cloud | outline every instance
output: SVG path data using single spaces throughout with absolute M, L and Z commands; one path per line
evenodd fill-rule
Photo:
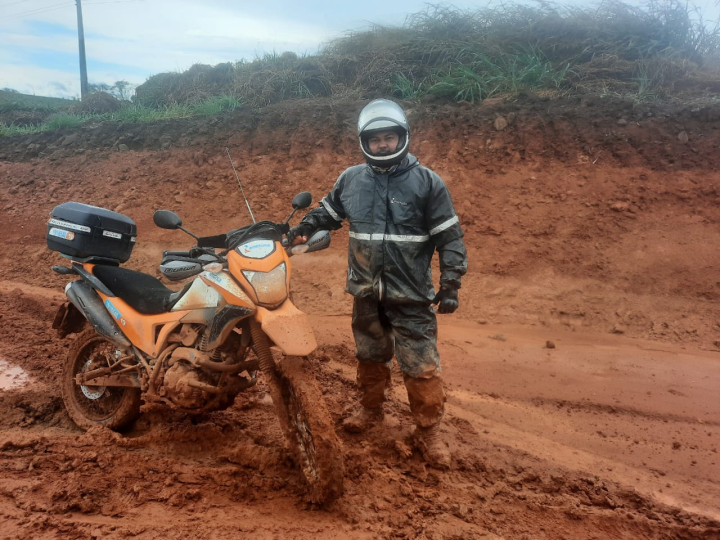
M 183 1 L 155 0 L 151 2 L 131 2 L 94 5 L 88 1 L 83 7 L 84 30 L 90 81 L 111 82 L 124 79 L 134 83 L 142 83 L 149 75 L 169 71 L 182 71 L 197 63 L 213 64 L 251 58 L 264 52 L 290 50 L 300 53 L 314 53 L 321 42 L 336 35 L 331 29 L 311 22 L 299 22 L 282 19 L 282 14 L 267 9 L 264 15 L 246 13 L 235 4 L 229 6 Z M 51 88 L 48 82 L 40 84 L 42 74 L 63 74 L 61 79 L 55 76 L 51 79 L 64 85 L 68 92 L 79 92 L 78 71 L 75 67 L 78 50 L 74 9 L 39 14 L 32 21 L 0 20 L 0 84 L 20 89 L 32 87 L 39 94 L 38 88 Z M 49 51 L 53 52 L 55 60 L 48 56 Z M 59 64 L 64 64 L 64 69 L 57 70 Z M 27 66 L 24 71 L 17 66 Z
M 59 92 L 63 93 L 67 93 L 70 91 L 69 90 L 66 85 L 58 82 L 51 82 L 47 84 L 52 88 L 54 88 Z
M 365 28 L 372 22 L 383 24 L 402 24 L 407 14 L 427 9 L 427 0 L 365 0 L 361 2 L 328 2 L 324 0 L 274 0 L 270 2 L 239 0 L 162 0 L 128 1 L 88 0 L 82 5 L 88 64 L 94 69 L 89 75 L 91 81 L 111 83 L 123 79 L 134 83 L 143 82 L 149 75 L 170 71 L 182 71 L 197 63 L 214 64 L 253 58 L 266 52 L 290 50 L 299 53 L 314 54 L 322 44 L 349 31 Z M 27 17 L 16 17 L 22 13 L 32 11 L 32 3 L 9 4 L 0 9 L 0 85 L 18 88 L 50 88 L 49 80 L 65 85 L 69 92 L 79 93 L 78 71 L 71 59 L 78 55 L 76 9 L 70 3 L 55 10 Z M 61 70 L 45 55 L 47 51 L 68 55 Z M 713 16 L 717 17 L 716 0 L 699 0 Z M 478 7 L 477 0 L 454 0 L 453 4 L 465 8 Z M 39 79 L 42 73 L 53 76 L 41 84 Z M 42 0 L 56 6 L 55 0 Z M 566 0 L 578 4 L 580 0 Z
M 2 76 L 0 80 L 0 87 L 9 87 L 27 94 L 71 98 L 80 96 L 80 90 L 79 73 L 71 73 L 54 69 L 41 67 L 10 64 L 0 64 L 0 72 Z

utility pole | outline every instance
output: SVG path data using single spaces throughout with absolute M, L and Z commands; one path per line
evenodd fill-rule
M 79 49 L 80 72 L 81 80 L 81 99 L 84 99 L 88 92 L 88 82 L 86 61 L 84 31 L 83 25 L 81 0 L 76 0 Z

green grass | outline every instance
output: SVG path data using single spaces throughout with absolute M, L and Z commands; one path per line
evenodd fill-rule
M 430 78 L 434 83 L 427 89 L 428 93 L 447 96 L 457 101 L 466 101 L 474 103 L 501 93 L 512 93 L 524 90 L 536 90 L 540 88 L 559 89 L 566 83 L 570 67 L 569 63 L 555 67 L 549 60 L 539 53 L 533 51 L 524 53 L 509 55 L 501 55 L 495 59 L 479 54 L 467 65 L 459 64 L 442 71 Z
M 402 73 L 399 73 L 394 76 L 391 88 L 392 95 L 401 99 L 409 101 L 418 101 L 425 92 L 426 81 L 415 82 L 415 81 Z
M 175 104 L 170 106 L 155 108 L 147 107 L 136 105 L 129 105 L 115 112 L 95 116 L 96 120 L 137 123 L 148 123 L 160 121 L 188 118 L 194 116 L 192 108 L 186 105 Z
M 93 117 L 93 115 L 81 115 L 64 112 L 59 112 L 54 114 L 48 118 L 44 125 L 51 130 L 75 127 L 83 123 Z
M 429 88 L 429 92 L 435 94 L 448 96 L 457 101 L 467 101 L 472 103 L 479 102 L 488 97 L 492 96 L 497 90 L 496 86 L 491 87 L 492 82 L 492 78 L 476 72 L 471 67 L 465 66 L 459 66 L 448 71 L 448 72 L 438 77 L 436 82 Z
M 39 132 L 48 129 L 48 128 L 43 129 L 43 126 L 23 126 L 7 125 L 3 123 L 0 123 L 0 137 L 8 137 L 26 135 Z
M 148 123 L 201 116 L 208 116 L 220 114 L 225 111 L 232 111 L 241 106 L 240 100 L 236 97 L 224 95 L 211 97 L 194 105 L 183 105 L 177 104 L 156 108 L 130 104 L 115 112 L 100 114 L 77 114 L 61 111 L 49 116 L 45 122 L 36 126 L 19 126 L 0 123 L 0 136 L 14 136 L 78 126 L 89 121 L 101 121 L 139 123 Z
M 213 96 L 204 101 L 193 106 L 192 109 L 193 113 L 198 116 L 210 116 L 217 115 L 225 111 L 233 111 L 241 105 L 241 101 L 236 97 L 228 95 L 222 95 L 220 96 Z

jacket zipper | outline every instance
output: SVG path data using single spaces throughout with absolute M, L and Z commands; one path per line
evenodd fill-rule
M 385 266 L 386 246 L 386 239 L 388 232 L 388 221 L 390 213 L 389 190 L 389 182 L 390 174 L 385 175 L 386 205 L 386 211 L 384 233 L 382 243 L 382 250 L 383 256 L 381 272 L 379 277 L 378 292 L 380 301 L 384 300 L 384 289 L 383 282 Z

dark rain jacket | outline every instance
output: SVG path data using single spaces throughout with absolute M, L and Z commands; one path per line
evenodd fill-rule
M 320 203 L 319 207 L 308 213 L 302 221 L 316 229 L 336 230 L 340 228 L 343 220 L 347 219 L 350 227 L 349 238 L 348 273 L 346 291 L 355 296 L 373 296 L 382 301 L 428 303 L 435 297 L 431 276 L 431 262 L 435 249 L 439 252 L 441 276 L 440 285 L 459 288 L 461 278 L 467 271 L 467 254 L 462 238 L 463 234 L 446 185 L 436 173 L 420 165 L 414 156 L 408 155 L 394 171 L 383 175 L 366 164 L 350 167 L 340 175 L 332 190 Z

